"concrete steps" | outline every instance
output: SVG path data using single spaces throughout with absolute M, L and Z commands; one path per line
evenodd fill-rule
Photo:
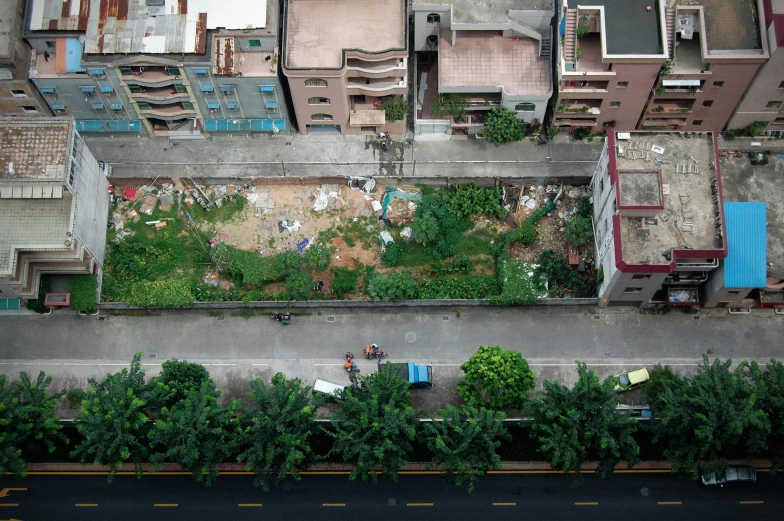
M 667 45 L 667 52 L 670 60 L 674 60 L 674 53 L 675 31 L 675 9 L 668 8 L 666 11 L 666 23 Z
M 567 63 L 573 63 L 575 62 L 577 31 L 577 9 L 568 9 L 566 15 L 566 27 L 564 39 L 564 61 Z
M 539 57 L 542 58 L 549 58 L 551 54 L 552 39 L 551 30 L 547 30 L 546 32 L 543 32 L 540 42 Z

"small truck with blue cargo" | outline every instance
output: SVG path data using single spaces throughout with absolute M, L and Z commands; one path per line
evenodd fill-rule
M 433 387 L 433 383 L 432 366 L 416 364 L 412 362 L 406 363 L 387 363 L 390 370 L 396 370 L 401 378 L 409 382 L 410 386 L 418 389 L 429 388 Z M 379 359 L 379 370 L 384 369 Z

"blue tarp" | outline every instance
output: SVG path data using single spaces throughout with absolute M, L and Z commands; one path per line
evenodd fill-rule
M 73 73 L 84 72 L 87 70 L 81 65 L 82 59 L 82 55 L 83 49 L 82 45 L 77 38 L 67 38 L 65 43 L 66 53 L 66 73 Z
M 273 86 L 267 85 L 263 85 L 261 86 L 260 87 L 260 91 L 263 93 L 272 93 L 275 91 L 274 90 Z
M 207 104 L 209 109 L 220 109 L 220 104 L 216 102 L 211 102 Z
M 193 70 L 194 74 L 205 75 L 208 73 L 208 69 L 206 68 L 194 68 Z
M 42 93 L 53 93 L 55 92 L 55 88 L 53 87 L 40 87 L 39 90 Z
M 204 92 L 213 92 L 214 90 L 213 86 L 211 85 L 202 85 L 201 87 L 201 91 Z
M 239 107 L 239 103 L 234 102 L 230 102 L 226 104 L 227 109 L 238 109 Z
M 114 92 L 114 90 L 113 86 L 109 85 L 103 85 L 105 86 L 101 86 L 101 92 L 104 93 L 110 93 Z
M 139 132 L 141 128 L 141 122 L 138 120 L 76 120 L 75 123 L 76 130 L 80 132 Z
M 724 207 L 727 235 L 728 255 L 724 262 L 724 288 L 754 288 L 767 287 L 767 241 L 766 218 L 766 202 L 726 202 Z
M 216 119 L 214 120 L 205 120 L 204 125 L 205 131 L 209 132 L 220 131 L 240 131 L 263 132 L 273 132 L 273 126 L 279 131 L 286 131 L 286 121 L 282 119 Z

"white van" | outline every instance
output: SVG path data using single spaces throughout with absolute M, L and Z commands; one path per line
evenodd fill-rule
M 332 398 L 339 398 L 339 392 L 341 393 L 346 390 L 346 386 L 341 385 L 319 379 L 316 379 L 312 388 L 312 393 L 316 394 L 317 393 L 325 395 Z

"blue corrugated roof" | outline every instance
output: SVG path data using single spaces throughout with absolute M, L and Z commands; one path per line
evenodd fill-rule
M 724 288 L 754 288 L 765 287 L 767 282 L 767 244 L 766 221 L 766 202 L 725 202 L 724 207 L 728 246 L 728 255 L 724 262 Z
M 265 132 L 273 132 L 273 125 L 278 132 L 286 130 L 286 121 L 281 119 L 214 119 L 204 121 L 204 127 L 207 132 L 220 131 L 240 131 Z
M 66 72 L 69 73 L 85 72 L 87 70 L 81 65 L 82 59 L 82 53 L 83 49 L 82 45 L 77 38 L 66 38 Z

